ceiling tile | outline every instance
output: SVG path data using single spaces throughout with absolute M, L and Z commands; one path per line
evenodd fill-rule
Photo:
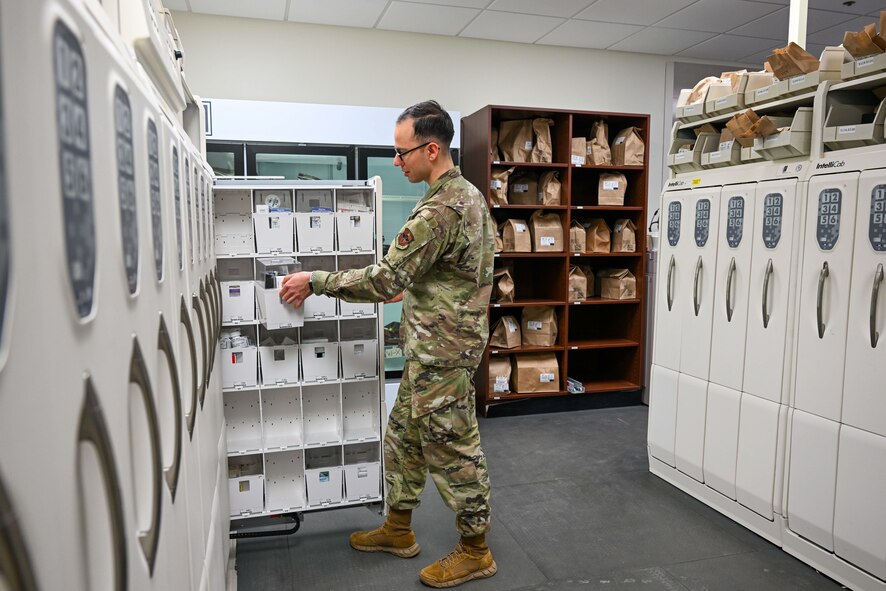
M 777 40 L 786 40 L 788 35 L 789 13 L 789 8 L 785 7 L 776 12 L 729 31 L 730 34 L 746 36 L 752 36 Z M 807 17 L 807 35 L 836 25 L 852 19 L 852 15 L 821 10 L 809 9 Z
M 557 17 L 572 17 L 589 5 L 594 0 L 547 0 L 543 3 L 536 0 L 495 0 L 487 7 L 491 10 Z
M 480 8 L 478 9 L 486 8 L 492 0 L 410 0 L 411 2 L 427 4 L 432 4 L 449 6 L 473 8 Z
M 539 40 L 538 44 L 604 49 L 641 30 L 641 26 L 634 25 L 606 23 L 574 19 L 566 22 Z
M 659 26 L 689 30 L 695 30 L 722 33 L 776 11 L 781 7 L 777 5 L 741 0 L 701 0 L 656 23 Z
M 761 47 L 770 46 L 773 40 L 731 35 L 720 35 L 696 45 L 679 53 L 680 56 L 719 61 L 740 61 L 742 57 L 753 53 Z
M 579 14 L 575 18 L 608 22 L 644 25 L 650 25 L 696 2 L 698 0 L 657 0 L 653 2 L 646 0 L 598 0 Z
M 163 3 L 164 7 L 170 10 L 175 11 L 190 11 L 186 0 L 164 0 Z
M 342 26 L 372 28 L 378 20 L 388 3 L 388 0 L 296 0 L 291 3 L 288 18 L 291 21 Z
M 809 0 L 809 9 L 813 8 L 859 15 L 862 14 L 868 14 L 876 12 L 879 14 L 879 10 L 885 8 L 883 0 L 855 0 L 851 6 L 847 6 L 842 3 L 846 0 Z
M 688 31 L 655 27 L 648 27 L 632 35 L 608 48 L 614 50 L 667 55 L 672 55 L 714 37 L 717 34 L 697 31 Z
M 781 47 L 784 46 L 780 44 L 778 45 L 774 45 L 765 49 L 740 58 L 736 61 L 747 63 L 751 65 L 750 69 L 761 70 L 763 69 L 763 63 L 767 60 L 768 56 L 772 54 L 772 50 L 777 47 Z
M 390 4 L 378 24 L 376 28 L 420 33 L 444 35 L 457 35 L 480 11 L 476 9 L 395 1 Z
M 460 36 L 497 40 L 528 43 L 533 43 L 564 22 L 564 19 L 544 16 L 534 16 L 488 10 L 483 12 L 461 32 Z
M 238 17 L 277 20 L 285 20 L 286 16 L 285 12 L 286 0 L 253 0 L 246 2 L 239 0 L 190 0 L 192 12 L 199 13 Z
M 845 31 L 861 31 L 865 25 L 874 22 L 870 16 L 852 18 L 854 19 L 848 21 L 812 34 L 807 35 L 807 42 L 815 44 L 832 45 L 841 45 Z

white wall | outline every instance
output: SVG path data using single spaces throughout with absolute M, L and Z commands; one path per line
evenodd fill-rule
M 178 13 L 173 15 L 185 49 L 187 78 L 193 92 L 204 97 L 401 108 L 432 97 L 449 110 L 459 111 L 463 118 L 487 104 L 644 113 L 651 114 L 649 202 L 653 210 L 657 206 L 662 179 L 653 172 L 665 170 L 663 164 L 664 112 L 670 98 L 666 72 L 670 59 L 662 56 L 522 44 L 408 33 Z

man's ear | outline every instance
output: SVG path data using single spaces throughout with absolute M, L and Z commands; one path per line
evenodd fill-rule
M 439 157 L 440 151 L 440 146 L 436 142 L 429 144 L 429 148 L 428 157 L 430 161 L 435 161 Z

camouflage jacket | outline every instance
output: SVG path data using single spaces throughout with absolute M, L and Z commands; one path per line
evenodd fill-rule
M 462 176 L 458 167 L 453 167 L 434 182 L 416 206 L 381 262 L 365 268 L 331 273 L 316 271 L 313 278 L 314 294 L 325 294 L 353 302 L 383 302 L 404 291 L 400 338 L 406 359 L 437 367 L 477 367 L 489 336 L 487 309 L 491 294 L 494 248 L 494 224 L 482 194 Z

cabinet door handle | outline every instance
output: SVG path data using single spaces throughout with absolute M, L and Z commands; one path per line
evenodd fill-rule
M 191 375 L 191 397 L 190 412 L 186 413 L 185 418 L 189 436 L 192 440 L 196 420 L 198 399 L 197 360 L 196 348 L 193 330 L 190 319 L 190 312 L 182 295 L 180 303 L 180 322 L 184 327 L 188 342 L 190 359 Z
M 698 293 L 700 278 L 703 268 L 703 261 L 701 255 L 699 255 L 696 266 L 694 280 L 693 294 L 694 310 L 695 316 L 698 316 L 700 309 L 700 299 Z
M 770 313 L 768 305 L 770 279 L 774 270 L 772 258 L 771 257 L 768 261 L 764 277 L 762 299 L 762 313 L 763 327 L 767 329 L 770 319 Z
M 727 321 L 731 323 L 734 311 L 734 306 L 732 302 L 732 287 L 733 279 L 736 269 L 736 264 L 734 256 L 731 260 L 727 277 L 726 288 L 726 305 Z
M 875 273 L 871 297 L 870 320 L 870 336 L 872 349 L 877 347 L 879 337 L 879 333 L 876 329 L 877 323 L 877 310 L 880 285 L 884 278 L 884 267 L 880 262 Z
M 817 317 L 818 335 L 820 339 L 823 339 L 826 327 L 826 326 L 823 320 L 823 294 L 826 280 L 829 276 L 829 269 L 827 261 L 825 261 L 820 272 L 818 283 L 817 296 L 817 302 L 816 311 Z
M 181 394 L 178 370 L 171 339 L 164 318 L 161 312 L 158 336 L 158 348 L 165 356 L 172 385 L 172 392 L 174 416 L 174 447 L 172 464 L 164 469 L 167 485 L 170 491 L 173 503 L 175 499 L 178 480 L 180 472 L 180 465 L 182 449 L 182 419 Z
M 675 268 L 676 264 L 674 255 L 671 255 L 668 272 L 667 283 L 667 301 L 668 311 L 671 311 L 674 299 L 673 296 L 673 272 Z
M 200 330 L 201 356 L 203 363 L 202 367 L 203 371 L 201 378 L 201 383 L 199 389 L 199 401 L 201 410 L 204 403 L 206 387 L 207 387 L 205 377 L 207 374 L 207 359 L 208 355 L 206 351 L 207 334 L 203 314 L 201 301 L 197 294 L 192 294 L 192 306 L 196 313 Z
M 149 575 L 153 576 L 153 570 L 156 560 L 160 529 L 162 504 L 162 472 L 159 428 L 155 404 L 146 366 L 137 337 L 133 335 L 133 350 L 130 366 L 129 382 L 138 387 L 142 395 L 143 403 L 145 407 L 151 451 L 151 468 L 154 478 L 154 484 L 152 494 L 152 504 L 150 525 L 147 530 L 138 532 L 138 538 L 140 546 L 148 564 Z
M 95 449 L 100 465 L 105 492 L 107 499 L 112 541 L 112 559 L 114 570 L 112 588 L 116 591 L 124 591 L 127 587 L 128 573 L 124 514 L 120 481 L 115 463 L 107 427 L 101 407 L 91 379 L 87 376 L 85 386 L 85 396 L 78 427 L 78 441 L 90 443 Z
M 5 581 L 11 584 L 11 589 L 26 591 L 37 591 L 37 586 L 32 565 L 22 532 L 20 528 L 2 481 L 0 479 L 0 573 Z
M 212 353 L 214 349 L 213 344 L 215 341 L 215 315 L 208 289 L 208 275 L 205 283 L 201 278 L 199 296 L 205 312 L 206 330 L 206 365 L 204 366 L 205 374 L 204 378 L 208 388 L 208 383 L 213 370 L 214 360 L 214 356 Z

